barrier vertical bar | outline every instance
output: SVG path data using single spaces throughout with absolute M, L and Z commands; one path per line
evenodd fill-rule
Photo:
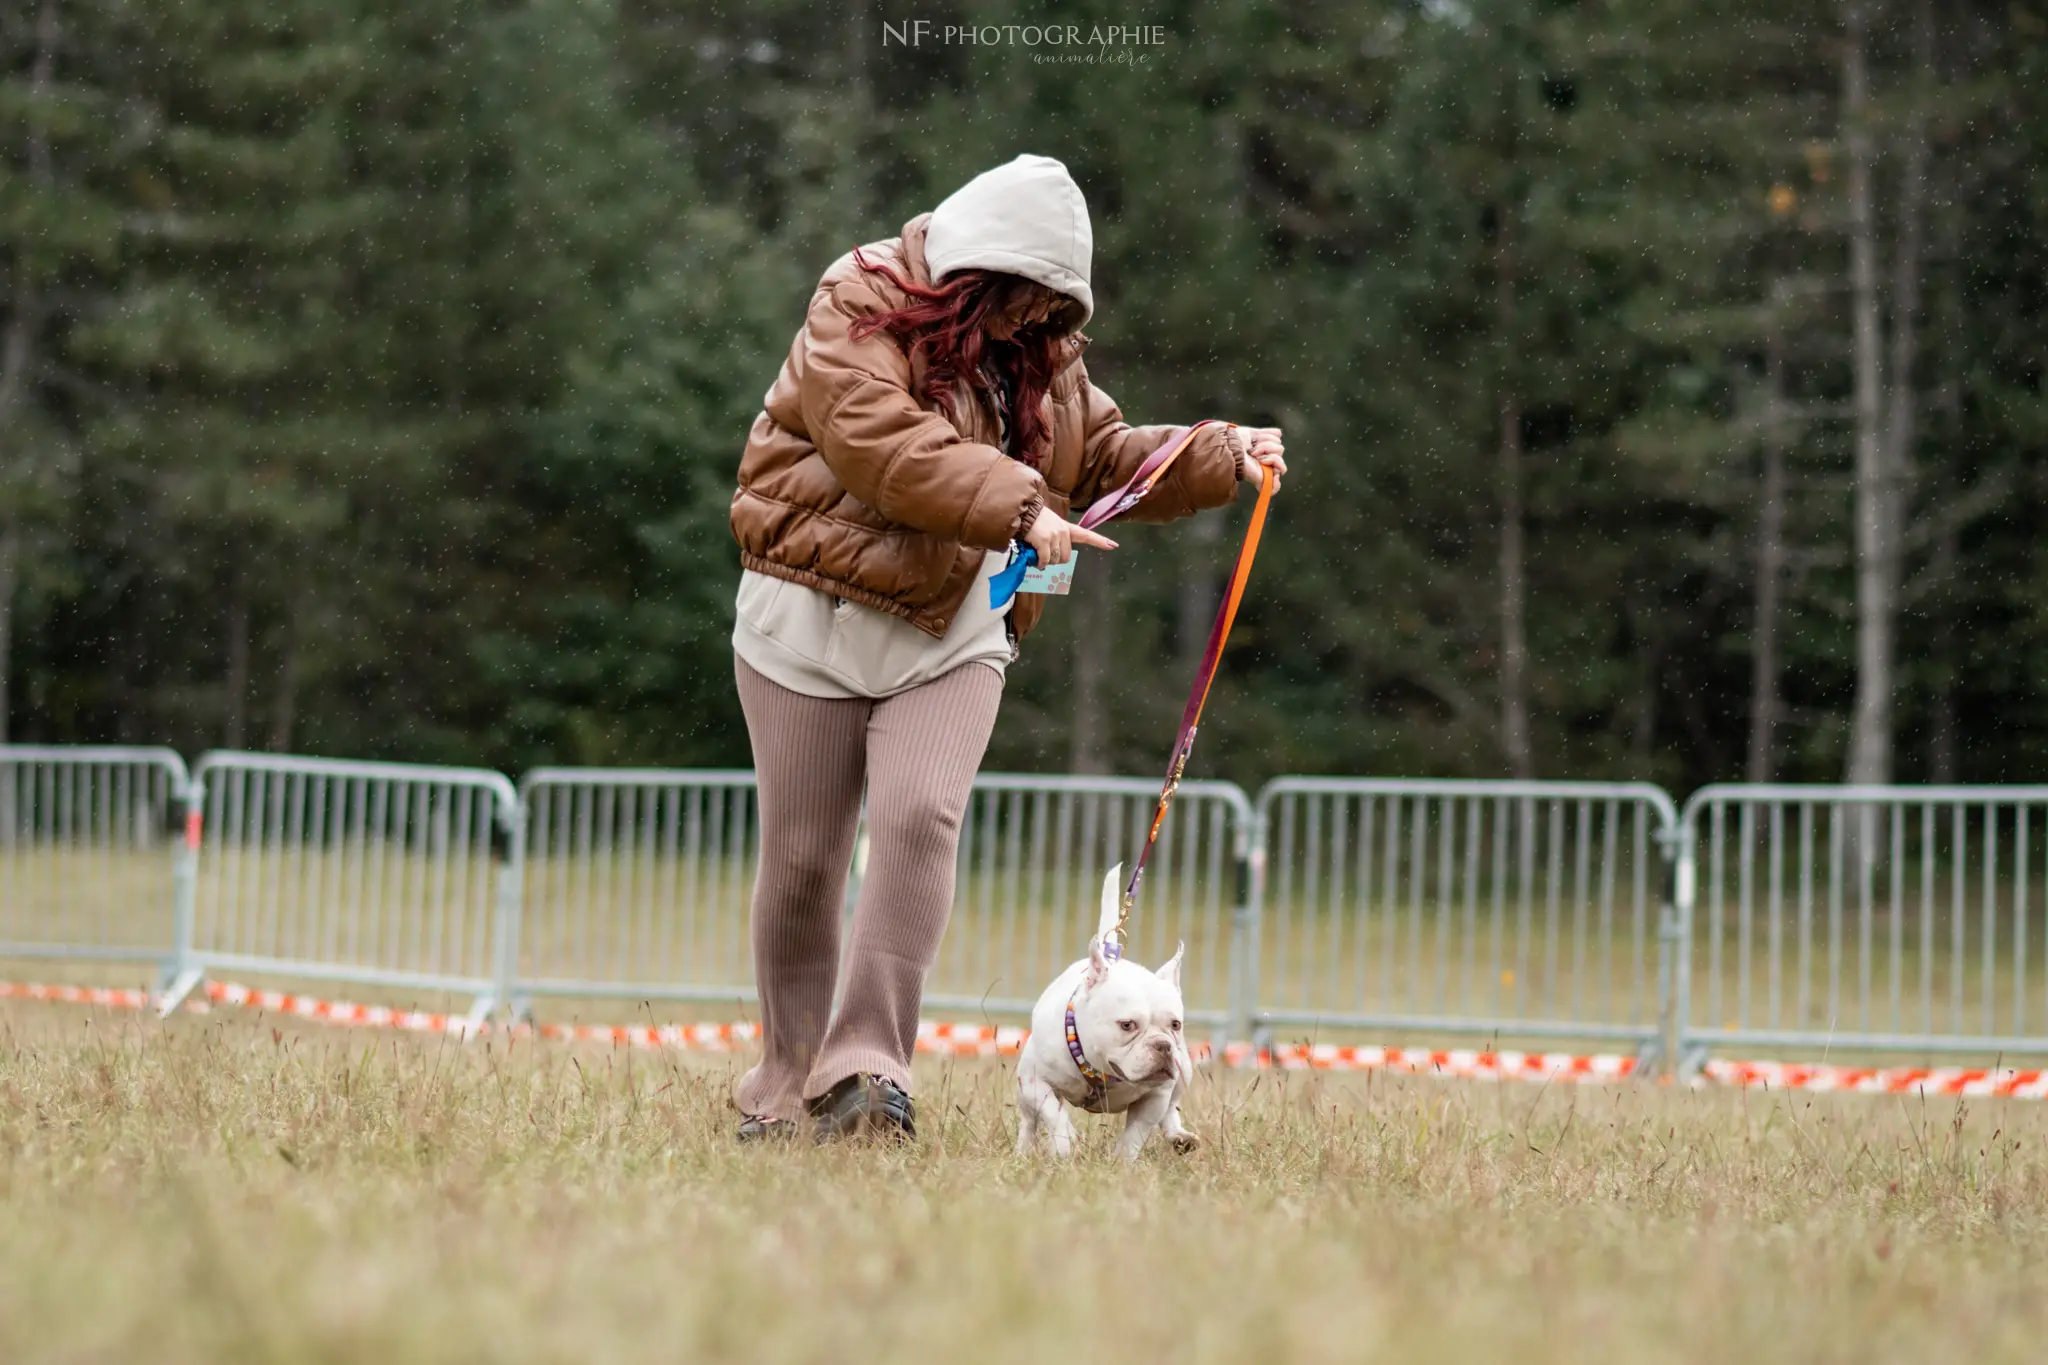
M 1696 859 L 1689 814 L 1674 821 L 1668 812 L 1660 812 L 1661 822 L 1655 840 L 1667 874 L 1658 880 L 1664 894 L 1660 908 L 1659 987 L 1663 998 L 1659 1001 L 1658 1016 L 1661 1026 L 1659 1074 L 1681 1078 L 1693 1065 L 1687 1050 L 1691 992 L 1691 957 L 1697 894 Z M 1636 819 L 1644 820 L 1644 813 L 1639 807 Z
M 1261 958 L 1266 874 L 1265 853 L 1264 808 L 1234 802 L 1231 815 L 1237 876 L 1230 970 L 1230 1018 L 1226 1028 L 1227 1039 L 1259 1044 L 1253 1020 L 1257 1001 Z
M 516 791 L 508 802 L 502 792 L 491 795 L 504 845 L 499 861 L 494 918 L 497 938 L 493 989 L 490 995 L 480 999 L 472 1009 L 472 1021 L 481 1023 L 497 1011 L 514 1018 L 521 1007 L 514 1001 L 513 992 L 523 928 L 523 898 L 526 836 L 526 802 Z
M 173 863 L 173 934 L 171 954 L 159 977 L 159 1004 L 166 1012 L 189 993 L 197 983 L 198 973 L 191 963 L 196 907 L 198 861 L 204 822 L 204 787 L 197 777 L 178 782 L 181 822 Z

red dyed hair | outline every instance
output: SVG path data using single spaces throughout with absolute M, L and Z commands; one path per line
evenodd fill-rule
M 862 270 L 884 276 L 911 298 L 903 307 L 856 319 L 848 331 L 855 342 L 885 330 L 913 357 L 920 349 L 927 354 L 927 368 L 920 384 L 920 397 L 951 411 L 955 384 L 963 382 L 973 389 L 987 390 L 980 370 L 985 359 L 1014 376 L 1013 420 L 1021 459 L 1037 468 L 1049 438 L 1041 408 L 1065 337 L 1073 330 L 1081 309 L 1078 301 L 1036 282 L 1010 273 L 971 268 L 954 273 L 936 286 L 919 285 L 885 263 L 868 260 L 856 246 L 853 257 Z M 1011 308 L 1036 305 L 1049 299 L 1056 302 L 1049 320 L 1020 327 L 1009 341 L 990 337 L 987 324 Z

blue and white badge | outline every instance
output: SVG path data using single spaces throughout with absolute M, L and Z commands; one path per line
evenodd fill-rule
M 1078 551 L 1072 552 L 1065 563 L 1047 568 L 1038 566 L 1036 552 L 1031 547 L 1013 542 L 1007 566 L 989 579 L 991 608 L 997 610 L 1004 608 L 1018 592 L 1027 592 L 1048 595 L 1069 595 Z
M 1070 557 L 1062 564 L 1050 567 L 1033 566 L 1024 574 L 1019 586 L 1018 592 L 1052 595 L 1069 595 L 1079 551 L 1070 551 Z

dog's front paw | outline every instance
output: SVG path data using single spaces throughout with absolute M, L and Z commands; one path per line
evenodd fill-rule
M 1185 1156 L 1194 1153 L 1203 1145 L 1201 1137 L 1191 1132 L 1184 1130 L 1168 1138 L 1176 1154 Z

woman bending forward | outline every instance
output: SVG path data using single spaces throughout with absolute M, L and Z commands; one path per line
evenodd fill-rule
M 1108 550 L 1114 543 L 1065 519 L 1133 476 L 1145 457 L 1184 428 L 1128 425 L 1080 361 L 1091 311 L 1091 227 L 1082 194 L 1060 161 L 1027 154 L 980 175 L 892 238 L 849 251 L 821 277 L 802 328 L 749 433 L 730 516 L 743 564 L 733 639 L 736 679 L 758 775 L 761 850 L 751 929 L 765 1053 L 738 1085 L 742 1140 L 789 1135 L 808 1117 L 820 1136 L 914 1133 L 910 1064 L 924 985 L 950 912 L 962 815 L 998 712 L 1006 668 L 1043 611 L 1043 596 L 1024 594 L 993 610 L 987 582 L 1021 540 L 1048 566 L 1065 562 L 1078 544 Z M 1226 504 L 1263 463 L 1285 472 L 1279 431 L 1208 426 L 1129 518 L 1160 523 Z M 871 849 L 840 982 L 840 909 L 865 785 Z

